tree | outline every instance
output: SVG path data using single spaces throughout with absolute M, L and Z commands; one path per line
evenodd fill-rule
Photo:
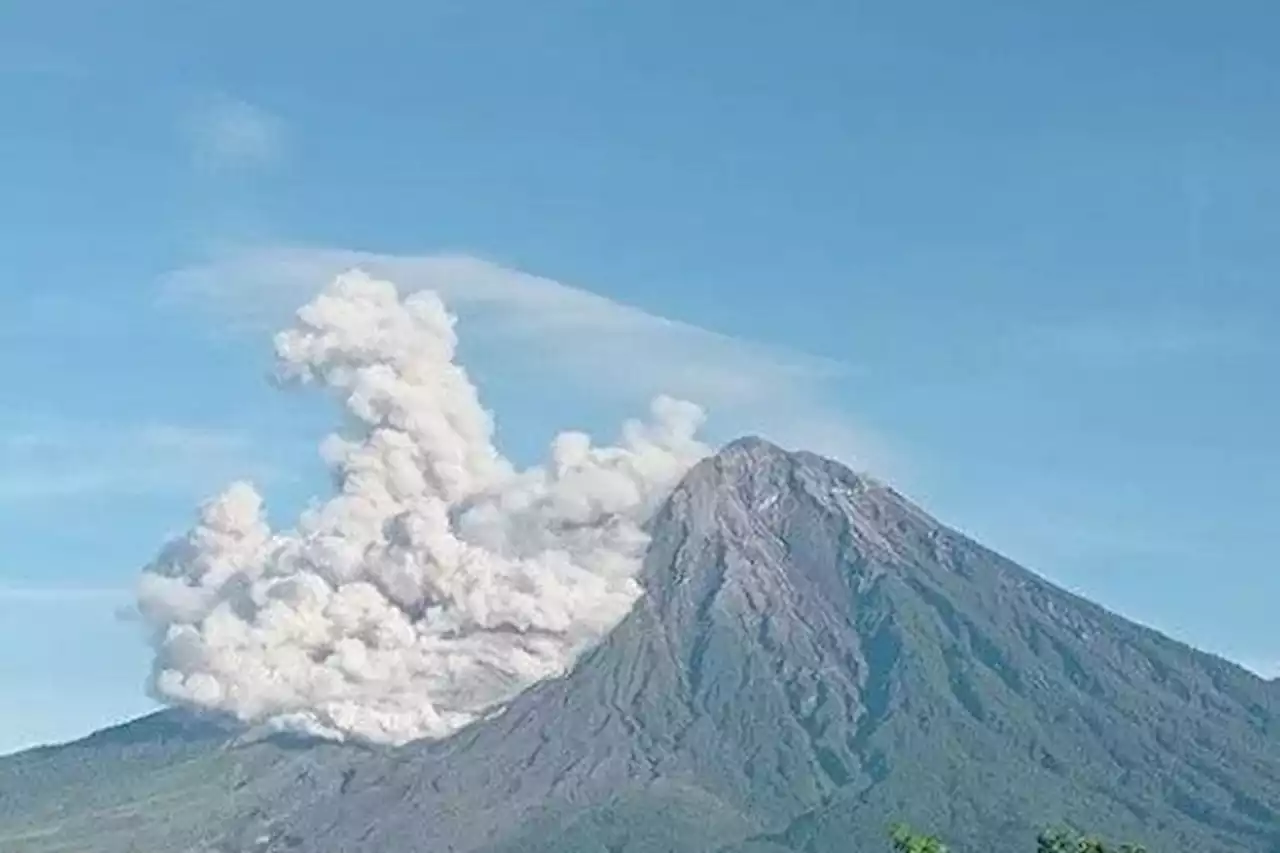
M 890 835 L 895 853 L 948 853 L 947 847 L 935 836 L 928 836 L 917 833 L 905 825 L 897 824 L 891 828 Z
M 1148 853 L 1143 847 L 1132 844 L 1111 845 L 1095 838 L 1083 836 L 1071 830 L 1063 828 L 1054 828 L 1041 833 L 1037 838 L 1036 853 Z M 894 853 L 948 853 L 948 849 L 937 837 L 921 834 L 902 824 L 896 824 L 889 830 Z
M 1054 828 L 1041 833 L 1037 839 L 1037 853 L 1146 853 L 1145 848 L 1131 844 L 1124 844 L 1117 846 L 1109 845 L 1095 838 L 1082 836 L 1071 830 L 1063 828 Z

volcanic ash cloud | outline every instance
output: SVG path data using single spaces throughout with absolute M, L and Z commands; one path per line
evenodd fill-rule
M 618 446 L 597 448 L 586 434 L 566 431 L 553 441 L 546 464 L 520 472 L 494 448 L 492 421 L 456 357 L 455 321 L 436 294 L 424 290 L 401 300 L 393 284 L 350 271 L 298 312 L 295 325 L 274 338 L 282 380 L 326 386 L 341 402 L 352 427 L 325 440 L 321 452 L 333 471 L 336 494 L 304 513 L 291 531 L 272 532 L 254 486 L 238 482 L 203 506 L 193 530 L 168 544 L 140 578 L 139 607 L 156 647 L 151 690 L 159 700 L 330 738 L 391 744 L 449 735 L 540 680 L 563 673 L 626 615 L 642 591 L 635 579 L 648 540 L 642 526 L 691 464 L 709 451 L 695 436 L 703 416 L 697 406 L 668 398 L 654 400 L 649 421 L 625 423 Z

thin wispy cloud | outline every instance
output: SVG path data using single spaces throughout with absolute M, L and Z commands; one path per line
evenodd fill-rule
M 1264 347 L 1264 337 L 1254 324 L 1242 318 L 1193 316 L 1189 314 L 1157 314 L 1083 319 L 1029 327 L 1013 337 L 1017 349 L 1044 356 L 1064 359 L 1087 366 L 1118 367 L 1153 365 L 1200 357 L 1232 357 L 1255 353 Z
M 272 166 L 284 156 L 286 144 L 286 131 L 284 123 L 279 117 L 261 107 L 240 99 L 220 96 L 202 103 L 186 117 L 185 128 L 196 164 L 204 168 L 217 169 L 254 169 Z
M 30 505 L 42 502 L 110 495 L 119 496 L 186 492 L 216 483 L 231 469 L 269 478 L 271 470 L 250 460 L 251 443 L 240 432 L 169 424 L 146 424 L 126 426 L 86 426 L 46 420 L 0 424 L 0 505 Z
M 223 252 L 207 263 L 174 272 L 162 283 L 165 296 L 210 308 L 239 329 L 266 334 L 338 273 L 357 267 L 398 284 L 404 290 L 437 290 L 465 325 L 464 339 L 471 346 L 496 350 L 525 369 L 536 368 L 560 379 L 566 379 L 594 395 L 630 401 L 663 393 L 694 400 L 712 411 L 712 424 L 730 432 L 753 431 L 788 445 L 811 449 L 883 471 L 888 463 L 888 448 L 834 404 L 843 384 L 856 378 L 859 370 L 847 364 L 735 338 L 619 303 L 583 289 L 462 254 L 393 255 L 329 248 L 281 246 Z
M 84 602 L 97 605 L 128 602 L 133 594 L 133 590 L 123 587 L 111 587 L 8 585 L 0 584 L 0 604 L 21 604 L 25 605 L 56 604 L 60 605 L 77 602 Z

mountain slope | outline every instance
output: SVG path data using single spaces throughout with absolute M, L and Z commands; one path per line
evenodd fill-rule
M 224 726 L 197 719 L 179 711 L 164 711 L 95 734 L 71 744 L 36 749 L 0 759 L 0 850 L 81 853 L 92 851 L 156 851 L 225 850 L 217 844 L 229 825 L 239 825 L 272 802 L 303 802 L 307 791 L 331 788 L 355 750 L 335 744 L 250 740 Z
M 105 797 L 130 814 L 141 849 L 353 851 L 733 851 L 737 852 L 883 850 L 886 823 L 902 817 L 951 838 L 956 850 L 1026 851 L 1040 825 L 1061 820 L 1148 843 L 1154 850 L 1280 851 L 1280 705 L 1274 685 L 1070 595 L 940 524 L 892 490 L 828 460 L 746 438 L 693 469 L 656 519 L 643 579 L 648 593 L 624 622 L 567 677 L 535 687 L 496 716 L 443 741 L 378 751 L 233 739 L 204 732 L 184 739 L 180 756 L 122 765 L 144 781 L 182 766 L 209 785 L 242 793 L 217 805 L 189 795 L 175 811 L 119 790 Z M 23 779 L 68 764 L 68 750 L 80 750 L 79 764 L 102 777 L 119 764 L 118 754 L 85 743 L 0 761 L 0 848 L 26 851 L 131 849 L 116 835 L 74 848 L 38 796 L 20 795 Z M 100 791 L 107 782 L 86 782 L 72 766 L 58 781 Z M 209 831 L 216 822 L 228 827 L 214 849 Z

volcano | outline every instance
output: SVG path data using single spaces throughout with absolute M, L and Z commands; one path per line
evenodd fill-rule
M 1280 689 L 1235 665 L 1117 616 L 1053 585 L 935 520 L 890 487 L 822 457 L 743 438 L 692 468 L 654 519 L 642 579 L 646 593 L 627 618 L 565 677 L 534 686 L 498 712 L 448 738 L 392 749 L 319 742 L 241 730 L 172 709 L 73 743 L 0 758 L 0 849 L 17 853 L 159 851 L 550 853 L 771 853 L 887 850 L 886 827 L 898 819 L 945 837 L 957 852 L 1026 853 L 1043 827 L 1063 823 L 1164 851 L 1280 853 Z

